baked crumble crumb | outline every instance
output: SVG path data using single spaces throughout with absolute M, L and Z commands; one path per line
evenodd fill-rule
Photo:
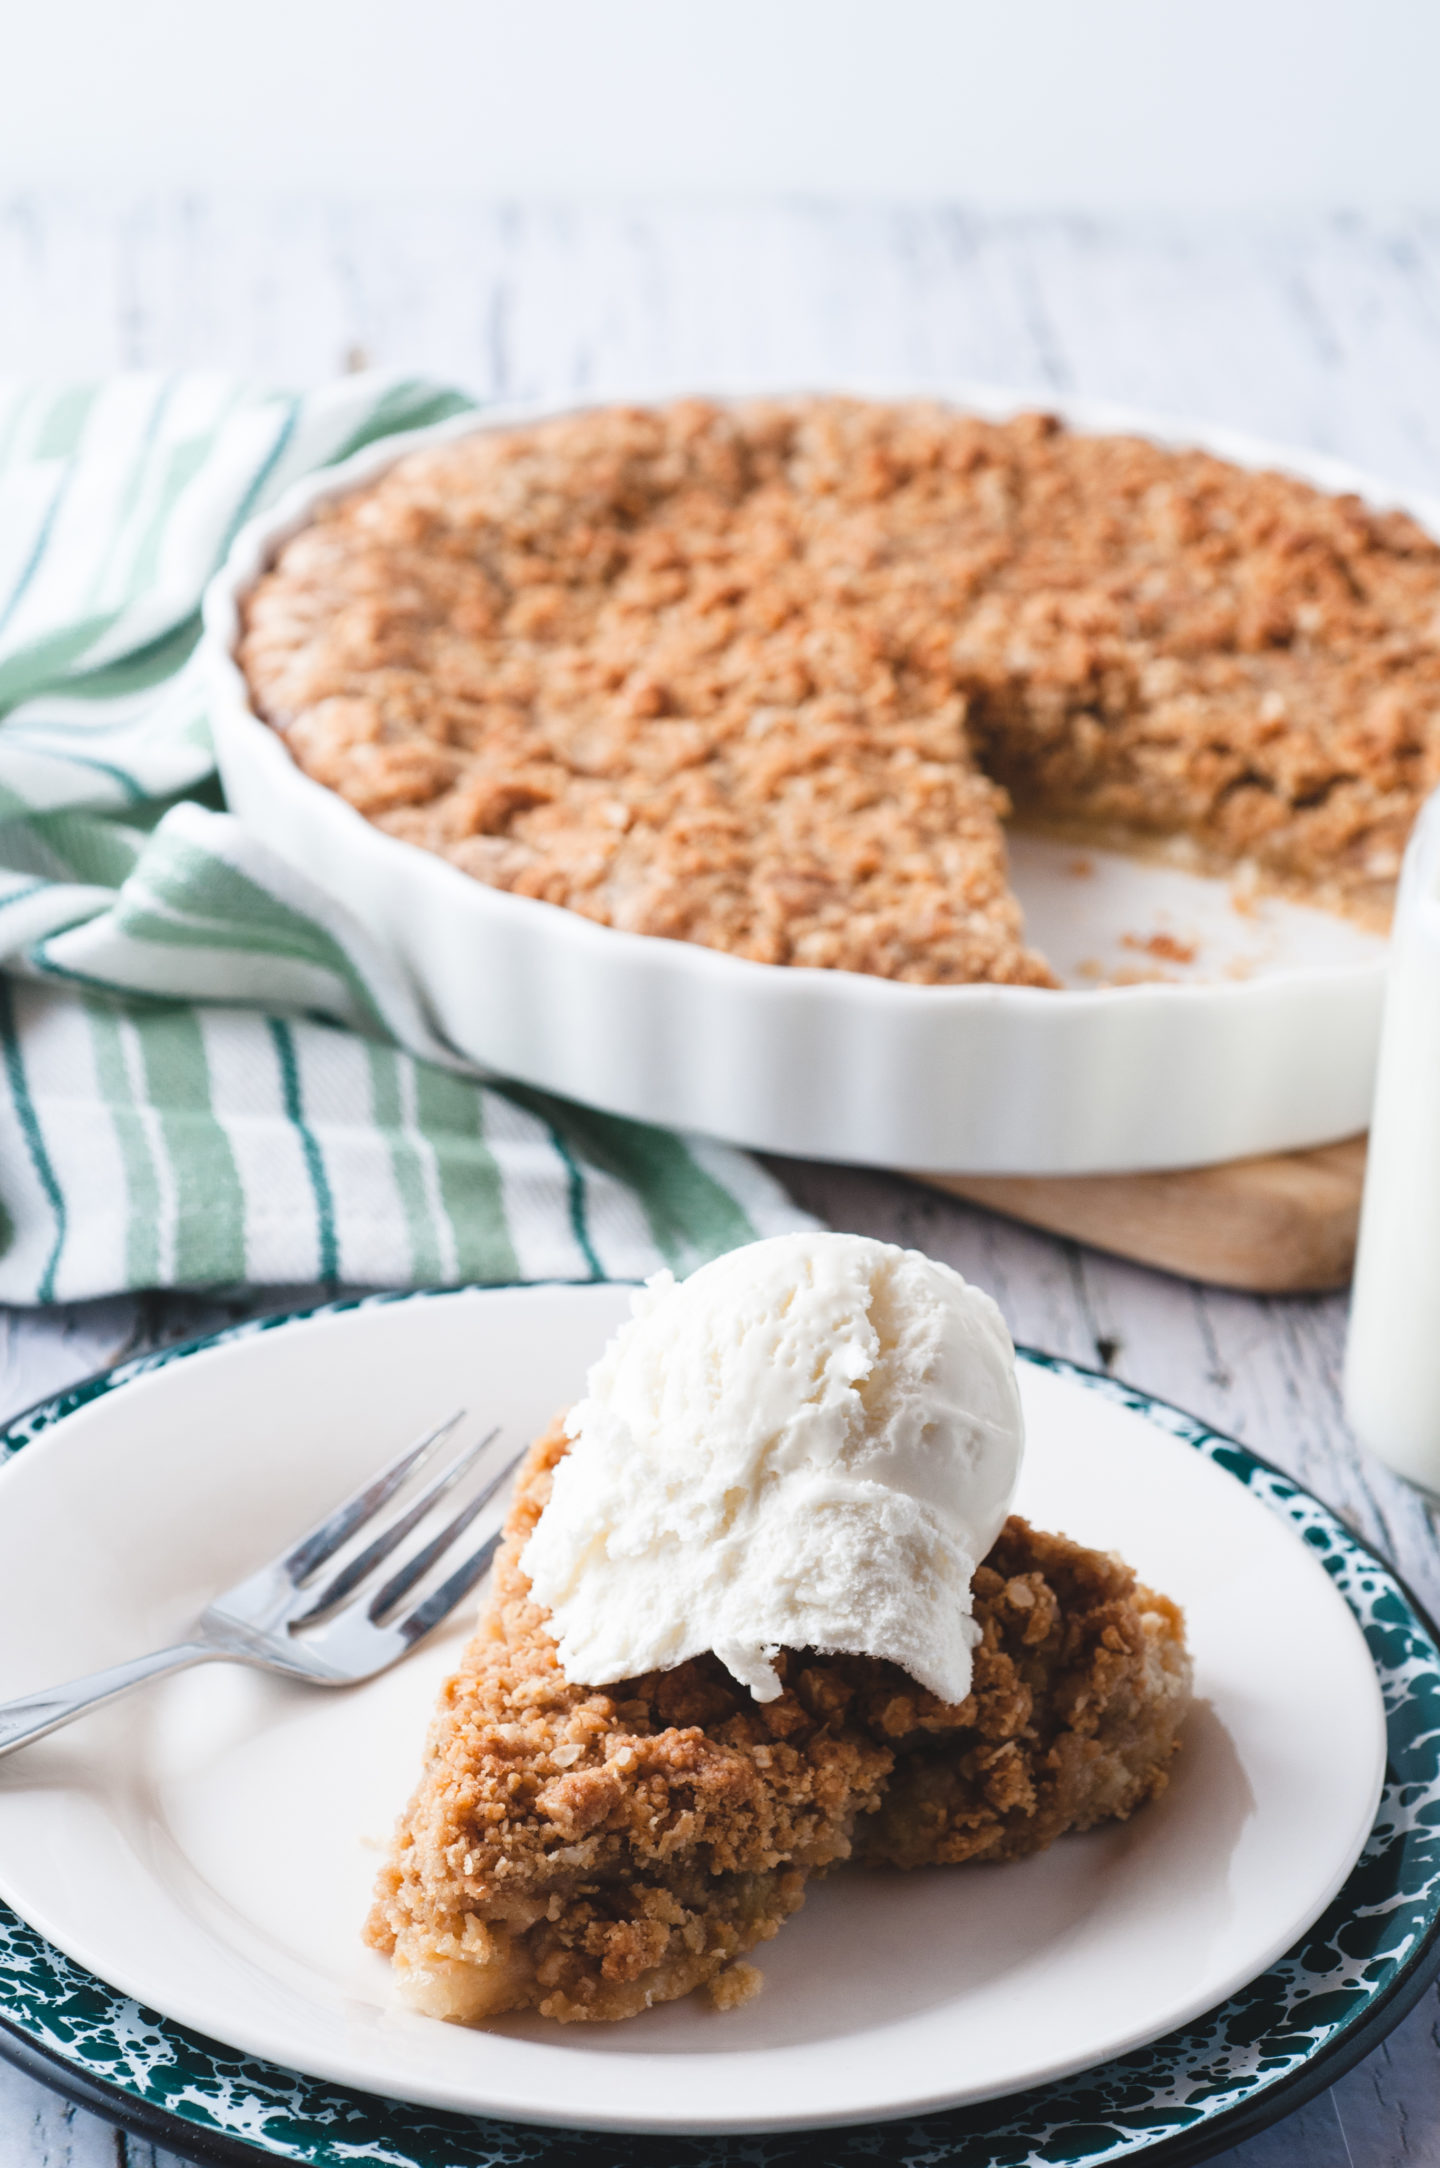
M 727 2011 L 742 2006 L 759 1995 L 764 1986 L 764 1976 L 758 1968 L 742 1961 L 733 1964 L 710 1980 L 705 1991 L 710 2004 L 718 2011 Z

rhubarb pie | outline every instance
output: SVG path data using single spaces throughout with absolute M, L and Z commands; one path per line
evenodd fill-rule
M 424 1770 L 382 1875 L 366 1938 L 395 1961 L 405 1999 L 429 2015 L 469 2024 L 526 2008 L 560 2021 L 618 2019 L 700 1988 L 722 2009 L 748 1999 L 761 1977 L 744 1959 L 802 1905 L 808 1879 L 849 1859 L 902 1868 L 1011 1860 L 1107 1819 L 1126 1816 L 1163 1789 L 1189 1695 L 1190 1669 L 1179 1611 L 1116 1560 L 1010 1518 L 973 1582 L 974 1618 L 980 1630 L 969 1698 L 947 1707 L 895 1665 L 874 1658 L 780 1651 L 780 1695 L 757 1702 L 711 1654 L 600 1690 L 568 1682 L 520 1562 L 569 1443 L 559 1422 L 535 1443 L 521 1472 L 485 1615 L 434 1718 Z
M 281 732 L 297 764 L 390 834 L 440 854 L 477 879 L 632 932 L 684 939 L 764 962 L 837 968 L 922 983 L 1053 983 L 1007 881 L 1006 816 L 1184 853 L 1370 917 L 1383 916 L 1415 810 L 1440 779 L 1440 545 L 1403 514 L 1139 438 L 1072 433 L 1041 413 L 992 423 L 933 404 L 813 399 L 608 409 L 467 436 L 402 457 L 376 481 L 320 508 L 249 593 L 239 655 L 258 712 Z

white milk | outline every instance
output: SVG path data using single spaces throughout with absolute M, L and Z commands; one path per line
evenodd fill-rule
M 1414 1484 L 1440 1499 L 1440 797 L 1439 792 L 1428 801 L 1413 834 L 1402 871 L 1391 951 L 1345 1371 L 1345 1398 L 1350 1421 L 1362 1444 Z

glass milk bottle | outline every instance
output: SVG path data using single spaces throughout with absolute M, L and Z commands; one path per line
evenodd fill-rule
M 1440 1501 L 1440 797 L 1430 797 L 1413 832 L 1401 874 L 1393 932 L 1345 1368 L 1346 1411 L 1361 1443 L 1397 1472 Z

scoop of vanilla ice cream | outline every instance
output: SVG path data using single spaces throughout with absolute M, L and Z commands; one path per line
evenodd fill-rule
M 650 1281 L 589 1375 L 587 1393 L 566 1420 L 572 1443 L 521 1563 L 550 1619 L 567 1678 L 602 1685 L 712 1651 L 762 1703 L 782 1691 L 773 1660 L 781 1646 L 887 1657 L 949 1703 L 965 1698 L 972 1674 L 971 1579 L 1007 1517 L 1018 1476 L 1024 1438 L 1012 1343 L 996 1304 L 950 1268 L 914 1251 L 855 1235 L 808 1231 L 764 1240 L 720 1257 L 678 1284 L 665 1272 Z

